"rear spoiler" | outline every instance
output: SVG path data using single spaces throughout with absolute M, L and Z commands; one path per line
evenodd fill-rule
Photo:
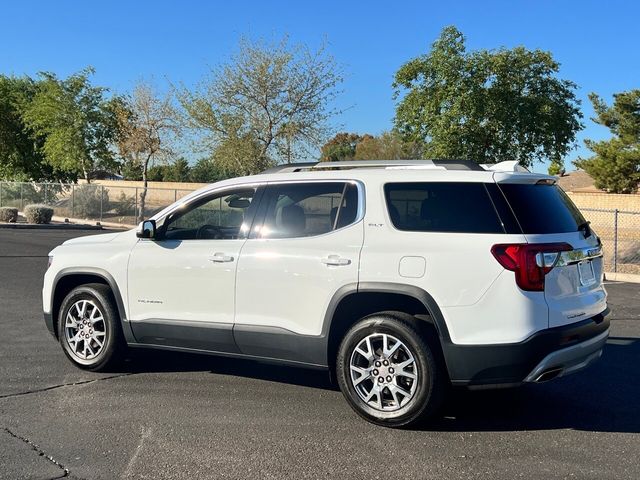
M 491 164 L 480 164 L 485 170 L 497 172 L 530 172 L 527 168 L 522 166 L 516 161 L 504 161 L 499 163 Z

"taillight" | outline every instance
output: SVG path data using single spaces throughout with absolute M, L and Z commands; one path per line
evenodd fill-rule
M 515 272 L 516 280 L 517 285 L 523 290 L 530 291 L 544 291 L 544 283 L 545 275 L 550 272 L 555 265 L 561 252 L 564 251 L 569 251 L 573 249 L 568 243 L 543 243 L 541 244 L 498 244 L 493 246 L 491 250 L 492 254 L 505 269 Z

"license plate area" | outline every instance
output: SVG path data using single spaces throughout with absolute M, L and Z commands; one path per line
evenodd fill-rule
M 582 286 L 586 286 L 593 285 L 596 281 L 593 265 L 593 262 L 590 260 L 580 261 L 577 265 L 578 269 L 580 283 Z

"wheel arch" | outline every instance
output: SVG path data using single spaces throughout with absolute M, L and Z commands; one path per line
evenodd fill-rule
M 70 291 L 79 286 L 90 283 L 100 283 L 108 286 L 115 300 L 124 335 L 127 342 L 132 342 L 134 338 L 127 319 L 123 298 L 117 283 L 111 274 L 102 269 L 91 267 L 87 267 L 79 268 L 72 267 L 63 269 L 56 274 L 52 285 L 51 310 L 52 322 L 53 330 L 57 339 L 57 326 L 59 311 L 63 301 Z
M 387 282 L 362 282 L 358 284 L 350 284 L 343 287 L 335 294 L 330 303 L 325 318 L 325 328 L 327 364 L 332 372 L 335 367 L 335 361 L 340 342 L 347 330 L 357 321 L 367 315 L 384 311 L 396 311 L 408 314 L 419 320 L 418 325 L 435 331 L 442 354 L 444 355 L 445 345 L 450 343 L 450 336 L 445 320 L 439 307 L 431 295 L 423 289 L 417 286 Z

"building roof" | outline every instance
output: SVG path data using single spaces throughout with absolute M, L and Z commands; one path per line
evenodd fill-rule
M 593 178 L 586 172 L 581 170 L 576 170 L 565 174 L 564 176 L 558 177 L 558 185 L 564 190 L 568 192 L 595 192 L 602 193 L 603 191 L 595 187 Z

